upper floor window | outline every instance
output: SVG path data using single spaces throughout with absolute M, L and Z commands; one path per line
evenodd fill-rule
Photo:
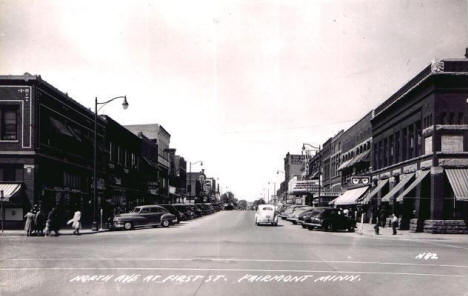
M 5 107 L 1 109 L 0 110 L 0 136 L 1 140 L 17 140 L 17 114 L 18 108 L 16 107 Z

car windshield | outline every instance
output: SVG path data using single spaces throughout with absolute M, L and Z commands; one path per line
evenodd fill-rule
M 141 209 L 140 207 L 135 207 L 131 212 L 135 213 L 139 213 Z

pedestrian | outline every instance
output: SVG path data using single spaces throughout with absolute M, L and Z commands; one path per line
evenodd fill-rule
M 374 227 L 375 233 L 377 235 L 379 235 L 379 231 L 380 223 L 379 219 L 377 219 Z
M 380 222 L 380 226 L 384 228 L 385 228 L 386 224 L 386 214 L 384 209 L 383 208 L 380 212 L 379 220 Z
M 55 236 L 59 236 L 59 228 L 58 224 L 59 224 L 57 212 L 56 208 L 52 208 L 48 215 L 48 218 L 46 223 L 48 223 L 48 230 L 48 234 L 49 234 L 53 231 L 55 232 Z
M 73 218 L 68 221 L 67 224 L 72 224 L 72 226 L 74 229 L 73 234 L 78 235 L 80 235 L 79 231 L 81 227 L 80 218 L 81 220 L 81 213 L 78 209 L 77 211 L 75 211 Z
M 43 231 L 44 227 L 45 217 L 41 207 L 39 207 L 35 216 L 34 222 L 35 221 L 36 234 L 39 235 L 43 236 L 44 235 Z
M 25 224 L 24 231 L 25 229 L 26 233 L 27 236 L 31 236 L 32 230 L 33 232 L 33 227 L 34 219 L 35 215 L 33 214 L 32 210 L 31 210 L 27 212 L 27 214 L 23 217 L 26 219 Z
M 396 235 L 397 234 L 398 220 L 398 216 L 394 213 L 393 213 L 391 221 L 393 231 L 393 235 Z

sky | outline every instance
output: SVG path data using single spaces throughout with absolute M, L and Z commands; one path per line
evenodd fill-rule
M 342 1 L 338 0 L 238 1 L 137 1 L 46 1 L 0 0 L 0 75 L 35 73 L 88 108 L 92 108 L 94 97 L 103 100 L 120 95 L 127 95 L 130 106 L 125 112 L 116 101 L 101 110 L 122 124 L 160 123 L 171 135 L 171 146 L 189 162 L 202 161 L 207 176 L 218 178 L 222 191 L 231 190 L 238 199 L 254 200 L 272 193 L 283 179 L 283 160 L 286 152 L 299 154 L 303 143 L 318 145 L 355 122 L 381 103 L 435 58 L 463 58 L 468 44 L 468 6 L 466 0 L 435 0 Z M 191 170 L 198 171 L 202 168 L 198 163 Z

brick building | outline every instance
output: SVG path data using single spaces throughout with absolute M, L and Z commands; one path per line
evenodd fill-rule
M 467 232 L 465 223 L 468 219 L 468 62 L 468 59 L 447 59 L 431 63 L 388 99 L 375 109 L 375 113 L 372 119 L 373 147 L 373 179 L 381 184 L 388 183 L 389 191 L 376 199 L 378 203 L 387 213 L 395 211 L 402 216 L 402 227 L 410 227 L 414 230 L 432 232 Z
M 79 209 L 83 212 L 82 224 L 90 223 L 93 215 L 93 198 L 90 186 L 93 174 L 94 113 L 48 83 L 39 76 L 25 75 L 16 76 L 0 76 L 0 189 L 4 192 L 6 212 L 6 227 L 18 227 L 23 224 L 23 214 L 35 204 L 40 204 L 46 213 L 53 207 L 58 208 L 63 221 L 71 216 L 74 210 Z M 105 163 L 105 121 L 98 117 L 97 126 L 98 152 L 97 162 L 98 176 L 98 191 L 101 196 L 105 189 L 104 175 L 106 170 Z

